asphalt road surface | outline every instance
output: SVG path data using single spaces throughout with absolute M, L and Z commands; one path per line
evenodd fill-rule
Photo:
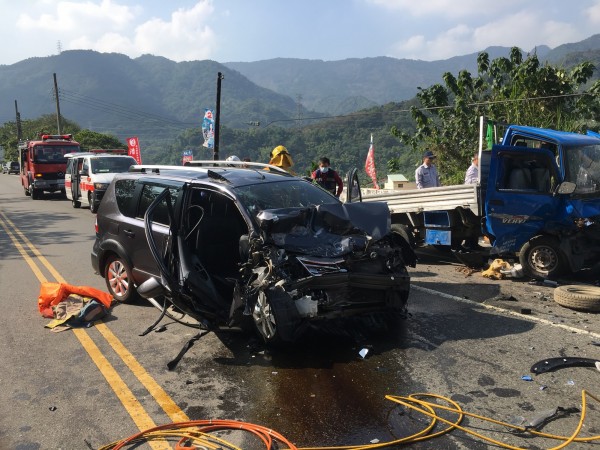
M 600 397 L 600 371 L 589 367 L 572 367 L 538 375 L 529 372 L 535 362 L 554 357 L 600 358 L 600 322 L 598 314 L 576 312 L 560 307 L 552 299 L 552 287 L 532 285 L 525 280 L 487 280 L 477 272 L 467 276 L 448 255 L 427 251 L 419 252 L 420 263 L 411 273 L 410 317 L 395 330 L 383 335 L 371 335 L 357 325 L 345 335 L 317 334 L 299 345 L 276 351 L 265 349 L 254 336 L 231 331 L 208 334 L 194 342 L 173 371 L 166 367 L 198 331 L 164 320 L 162 328 L 143 337 L 139 336 L 158 316 L 158 310 L 145 304 L 116 305 L 102 325 L 57 333 L 43 327 L 49 322 L 36 310 L 40 284 L 45 281 L 62 281 L 104 289 L 104 280 L 91 270 L 90 252 L 94 237 L 94 215 L 87 209 L 76 209 L 58 195 L 35 201 L 25 196 L 16 175 L 0 175 L 0 305 L 4 320 L 0 332 L 0 449 L 94 449 L 160 424 L 198 419 L 235 419 L 273 428 L 299 447 L 363 446 L 386 442 L 414 434 L 430 423 L 426 416 L 385 397 L 428 393 L 450 398 L 468 412 L 525 425 L 556 411 L 542 426 L 542 431 L 568 437 L 575 431 L 582 413 L 582 389 Z M 465 416 L 461 425 L 506 444 L 528 448 L 551 448 L 562 442 L 511 432 L 508 428 Z M 409 444 L 413 449 L 485 449 L 494 445 L 456 429 L 446 435 Z M 600 435 L 600 404 L 589 397 L 581 436 Z M 262 448 L 255 438 L 237 432 L 224 436 L 244 448 Z M 599 448 L 600 441 L 571 443 L 567 448 Z M 162 440 L 138 448 L 171 448 Z M 443 410 L 440 415 L 452 420 L 456 416 Z M 583 281 L 594 282 L 593 274 Z

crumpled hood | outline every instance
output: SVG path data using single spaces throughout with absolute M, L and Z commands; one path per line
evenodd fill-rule
M 267 241 L 283 248 L 288 251 L 315 256 L 331 257 L 344 255 L 355 250 L 364 250 L 369 240 L 378 240 L 389 233 L 391 228 L 391 221 L 389 209 L 386 202 L 371 202 L 367 203 L 329 204 L 303 208 L 287 208 L 263 210 L 258 214 L 257 219 L 258 224 L 267 237 Z

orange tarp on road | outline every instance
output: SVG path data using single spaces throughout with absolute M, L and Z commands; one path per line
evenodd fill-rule
M 110 308 L 113 299 L 110 294 L 94 288 L 86 286 L 76 286 L 65 283 L 46 282 L 41 284 L 40 293 L 38 300 L 38 308 L 41 314 L 45 317 L 50 318 L 54 318 L 52 307 L 65 299 L 71 294 L 77 294 L 82 296 L 95 298 L 103 304 L 106 308 Z

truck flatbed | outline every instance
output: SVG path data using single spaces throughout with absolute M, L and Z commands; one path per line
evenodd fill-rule
M 479 207 L 477 185 L 473 184 L 445 186 L 421 189 L 399 190 L 389 190 L 383 193 L 369 194 L 363 196 L 363 201 L 367 202 L 372 201 L 382 201 L 387 203 L 392 214 L 401 213 L 417 213 L 429 211 L 453 210 L 458 207 L 472 210 L 474 214 L 479 214 Z

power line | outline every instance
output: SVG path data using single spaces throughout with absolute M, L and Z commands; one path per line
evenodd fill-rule
M 545 100 L 558 98 L 577 97 L 589 95 L 594 96 L 599 94 L 588 92 L 582 92 L 584 93 L 565 94 L 535 97 L 528 97 L 517 99 L 511 99 L 491 101 L 467 103 L 466 106 L 484 106 L 496 104 L 521 102 L 528 101 Z M 361 116 L 365 116 L 384 113 L 389 114 L 411 112 L 413 108 L 408 109 L 393 110 L 387 111 L 365 112 L 357 112 L 344 115 L 330 116 L 308 117 L 300 119 L 278 119 L 267 123 L 264 127 L 266 127 L 274 123 L 281 122 L 286 122 L 300 120 L 314 120 L 323 119 L 346 118 Z M 428 111 L 448 109 L 453 109 L 455 105 L 445 105 L 447 106 L 426 107 L 414 108 L 419 111 Z

